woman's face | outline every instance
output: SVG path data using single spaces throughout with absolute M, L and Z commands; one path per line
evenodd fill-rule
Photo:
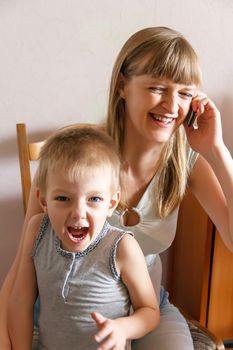
M 139 76 L 134 76 L 129 79 L 122 78 L 119 90 L 120 95 L 125 101 L 125 124 L 127 135 L 131 135 L 134 137 L 140 137 L 142 141 L 146 142 L 161 143 L 167 142 L 175 130 L 184 120 L 189 110 L 192 99 L 196 93 L 196 85 L 191 85 L 177 84 L 170 80 L 166 79 L 160 79 L 154 78 L 149 75 L 141 75 Z

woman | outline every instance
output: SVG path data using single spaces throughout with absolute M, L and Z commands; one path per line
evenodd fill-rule
M 161 280 L 161 265 L 158 253 L 168 248 L 172 242 L 175 234 L 178 208 L 187 186 L 188 186 L 216 225 L 226 245 L 233 250 L 233 163 L 229 152 L 223 144 L 220 115 L 214 104 L 204 95 L 197 92 L 202 80 L 197 57 L 193 49 L 182 35 L 168 28 L 161 28 L 147 28 L 136 33 L 127 41 L 118 56 L 114 68 L 111 82 L 107 126 L 108 133 L 113 137 L 121 153 L 123 163 L 122 178 L 126 197 L 122 210 L 116 211 L 111 223 L 120 227 L 128 226 L 135 234 L 147 259 L 152 278 L 158 294 Z M 176 308 L 169 303 L 165 292 L 161 289 L 161 298 L 160 302 L 161 322 L 157 329 L 146 337 L 135 343 L 133 349 L 173 349 L 175 343 L 177 349 L 193 349 L 192 341 L 185 321 Z M 187 127 L 185 119 L 190 107 L 196 112 L 198 129 L 193 126 Z M 184 129 L 192 151 L 185 140 Z
M 166 27 L 155 27 L 141 30 L 128 39 L 118 56 L 112 74 L 106 130 L 114 139 L 122 157 L 122 168 L 121 179 L 125 195 L 119 208 L 111 219 L 111 223 L 120 227 L 130 227 L 144 252 L 154 285 L 158 296 L 160 291 L 160 302 L 161 322 L 155 331 L 133 344 L 133 349 L 148 350 L 156 349 L 171 350 L 175 347 L 180 350 L 189 350 L 194 348 L 186 321 L 175 307 L 169 303 L 166 292 L 160 287 L 161 279 L 161 262 L 158 254 L 168 248 L 172 242 L 175 234 L 178 209 L 187 185 L 199 201 L 216 226 L 229 249 L 233 250 L 233 162 L 229 152 L 224 144 L 222 137 L 220 114 L 212 101 L 198 91 L 201 81 L 201 75 L 197 57 L 192 47 L 180 33 Z M 33 185 L 25 225 L 31 216 L 40 210 L 35 197 L 36 189 Z M 20 251 L 9 275 L 2 293 L 9 294 L 17 268 Z M 197 115 L 197 127 L 187 126 L 185 119 L 191 107 Z

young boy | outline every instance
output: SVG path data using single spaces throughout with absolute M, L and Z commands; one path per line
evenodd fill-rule
M 47 140 L 41 151 L 37 180 L 39 201 L 45 214 L 39 214 L 33 217 L 29 223 L 24 239 L 19 269 L 9 303 L 8 324 L 13 350 L 31 350 L 33 327 L 33 307 L 38 294 L 40 299 L 39 314 L 39 349 L 56 350 L 67 350 L 74 349 L 87 350 L 126 349 L 129 345 L 129 340 L 141 337 L 156 327 L 159 321 L 159 310 L 154 290 L 147 269 L 143 254 L 132 234 L 110 226 L 107 221 L 118 204 L 120 195 L 119 188 L 119 178 L 120 162 L 112 140 L 105 134 L 92 128 L 82 128 L 72 127 L 57 132 Z M 134 312 L 129 314 L 131 304 Z

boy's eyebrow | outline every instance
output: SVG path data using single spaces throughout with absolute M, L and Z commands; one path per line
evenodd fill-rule
M 104 189 L 100 191 L 92 190 L 94 191 L 90 191 L 86 194 L 89 195 L 100 195 L 108 193 L 109 192 L 105 189 Z
M 62 192 L 70 192 L 66 190 L 68 189 L 60 188 L 54 188 L 51 192 L 51 193 Z

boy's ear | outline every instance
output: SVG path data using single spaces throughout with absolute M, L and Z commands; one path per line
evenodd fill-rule
M 120 200 L 120 191 L 117 191 L 112 197 L 110 201 L 108 216 L 109 217 L 111 216 L 118 204 Z
M 39 203 L 44 213 L 47 213 L 47 204 L 45 196 L 43 195 L 39 189 L 37 189 L 37 197 L 39 201 Z
M 117 87 L 118 85 L 118 92 L 122 99 L 126 98 L 125 97 L 125 81 L 126 79 L 122 73 L 120 73 L 118 78 L 118 82 Z

